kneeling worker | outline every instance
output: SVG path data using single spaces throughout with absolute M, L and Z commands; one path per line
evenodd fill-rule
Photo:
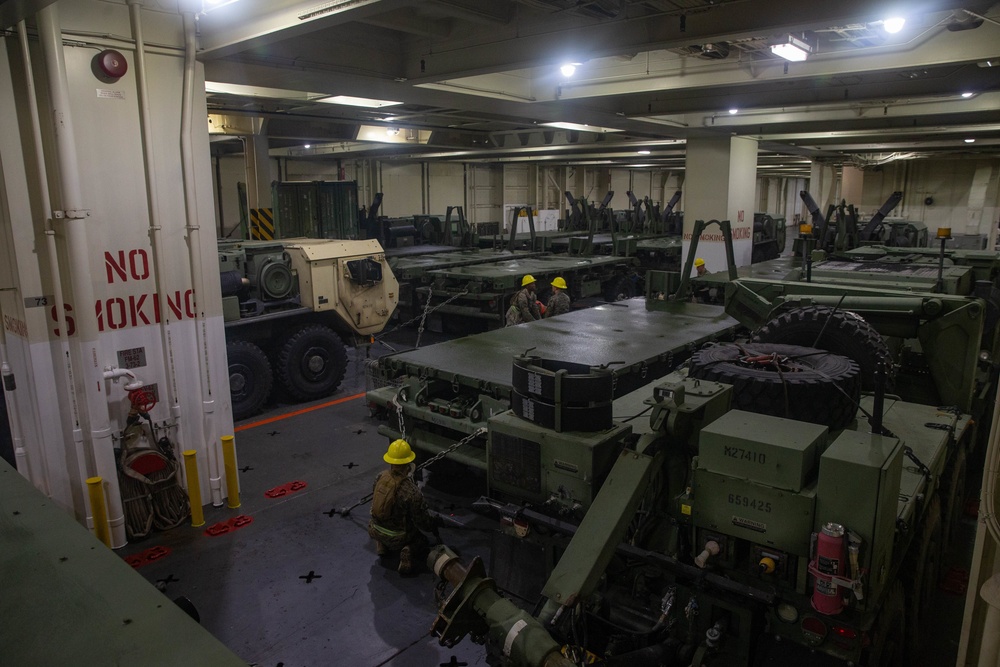
M 568 287 L 566 281 L 561 277 L 555 277 L 551 284 L 553 293 L 549 300 L 544 315 L 547 319 L 548 318 L 563 314 L 568 313 L 570 309 L 570 299 L 565 291 Z
M 376 549 L 380 558 L 391 552 L 399 552 L 399 574 L 406 575 L 413 571 L 416 560 L 423 557 L 429 543 L 422 530 L 438 535 L 435 521 L 430 515 L 422 494 L 411 476 L 414 453 L 406 441 L 399 438 L 391 443 L 382 459 L 391 465 L 389 469 L 381 472 L 374 483 L 371 516 L 368 529 L 369 534 L 376 542 Z

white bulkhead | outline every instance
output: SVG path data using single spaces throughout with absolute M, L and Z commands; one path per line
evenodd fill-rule
M 85 0 L 62 0 L 25 19 L 13 36 L 0 37 L 0 302 L 5 388 L 20 472 L 88 526 L 91 516 L 84 480 L 93 475 L 103 476 L 113 547 L 124 545 L 124 527 L 112 452 L 130 407 L 125 389 L 130 373 L 147 385 L 155 385 L 158 402 L 149 414 L 176 451 L 197 450 L 202 497 L 219 506 L 226 494 L 219 438 L 233 431 L 220 292 L 202 67 L 193 60 L 194 16 L 177 14 L 176 3 L 115 4 Z M 123 53 L 128 71 L 116 80 L 96 73 L 94 58 L 105 48 Z M 37 99 L 39 130 L 33 129 L 31 94 Z M 140 59 L 134 44 L 139 35 L 147 44 Z M 21 36 L 26 35 L 30 65 L 26 68 Z M 66 322 L 59 323 L 59 293 Z

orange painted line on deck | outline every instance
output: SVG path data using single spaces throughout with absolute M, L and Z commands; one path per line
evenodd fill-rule
M 247 424 L 240 425 L 234 428 L 235 433 L 286 419 L 353 400 L 363 398 L 366 394 L 363 392 L 354 395 L 345 397 L 321 404 L 271 417 Z

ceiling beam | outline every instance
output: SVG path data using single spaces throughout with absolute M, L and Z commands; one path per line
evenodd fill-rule
M 244 0 L 243 2 L 233 3 L 204 14 L 199 21 L 201 35 L 199 57 L 203 60 L 219 58 L 354 21 L 359 21 L 414 4 L 418 0 L 336 0 L 305 2 L 298 0 Z
M 434 82 L 460 77 L 562 62 L 680 47 L 696 44 L 826 28 L 831 26 L 880 20 L 898 7 L 898 2 L 882 0 L 841 0 L 834 2 L 815 3 L 798 0 L 747 0 L 723 3 L 707 11 L 693 13 L 682 22 L 677 15 L 681 10 L 653 17 L 646 16 L 599 21 L 540 15 L 531 23 L 520 20 L 472 35 L 464 34 L 432 46 L 414 45 L 407 54 L 403 76 L 415 82 Z M 919 0 L 906 5 L 907 14 L 914 15 L 961 8 L 961 0 Z

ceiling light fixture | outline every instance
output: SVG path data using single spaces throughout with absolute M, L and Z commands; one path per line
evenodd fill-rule
M 400 130 L 401 129 L 393 127 L 389 127 L 385 129 L 388 136 L 395 136 L 399 134 Z
M 638 150 L 637 153 L 641 155 L 648 155 L 652 152 L 649 150 L 644 149 L 642 150 Z
M 309 149 L 311 148 L 311 144 L 305 144 L 304 147 L 305 149 Z
M 895 34 L 901 31 L 905 23 L 905 18 L 901 17 L 891 17 L 883 20 L 883 27 L 886 32 L 890 34 Z
M 605 133 L 621 132 L 622 130 L 614 128 L 611 128 L 566 122 L 550 122 L 548 123 L 542 123 L 543 126 L 551 127 L 568 130 L 584 131 L 588 132 Z
M 962 98 L 970 98 L 975 94 L 972 92 L 963 92 L 961 95 Z
M 403 102 L 356 97 L 341 95 L 317 98 L 311 101 L 333 104 L 371 108 L 379 108 L 389 106 L 399 105 Z
M 967 138 L 963 141 L 966 143 L 973 143 L 976 141 L 975 138 Z
M 739 110 L 736 108 L 731 108 L 728 110 L 729 114 L 733 115 L 737 114 Z
M 206 13 L 233 3 L 238 0 L 203 0 L 202 5 L 202 13 Z
M 581 65 L 581 63 L 575 62 L 568 62 L 560 65 L 560 71 L 563 76 L 567 78 L 572 77 L 575 73 L 577 67 Z
M 770 47 L 772 53 L 780 57 L 793 62 L 798 62 L 806 60 L 812 49 L 806 42 L 791 35 L 788 35 L 785 41 Z

